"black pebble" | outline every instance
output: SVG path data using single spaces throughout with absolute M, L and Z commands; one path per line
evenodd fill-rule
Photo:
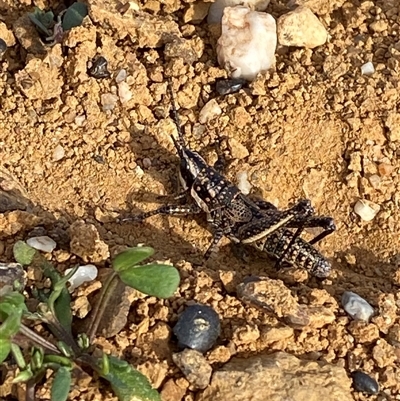
M 92 67 L 88 70 L 88 74 L 93 77 L 97 79 L 110 77 L 110 73 L 107 69 L 107 65 L 108 63 L 106 59 L 102 56 L 98 57 L 93 63 Z
M 4 54 L 7 49 L 7 45 L 5 41 L 1 38 L 0 39 L 0 56 Z
M 353 386 L 356 391 L 363 392 L 369 394 L 377 394 L 379 391 L 379 385 L 376 380 L 371 377 L 365 373 L 361 371 L 354 371 L 352 374 L 353 382 Z
M 234 93 L 239 91 L 245 83 L 246 81 L 243 79 L 226 79 L 224 80 L 220 80 L 216 82 L 216 91 L 221 95 L 225 95 Z
M 178 344 L 180 348 L 190 348 L 203 353 L 209 350 L 214 344 L 220 334 L 220 323 L 218 314 L 209 306 L 196 304 L 192 306 L 187 307 L 178 320 L 178 321 L 173 330 L 178 340 Z

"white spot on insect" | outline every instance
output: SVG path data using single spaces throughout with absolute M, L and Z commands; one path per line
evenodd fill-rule
M 210 188 L 208 191 L 211 197 L 211 198 L 215 198 L 217 194 L 214 188 Z

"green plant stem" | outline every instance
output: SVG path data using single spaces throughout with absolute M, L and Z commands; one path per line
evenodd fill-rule
M 50 329 L 57 339 L 62 341 L 70 347 L 71 347 L 72 351 L 75 355 L 80 355 L 81 351 L 79 347 L 76 343 L 73 337 L 61 324 L 58 320 L 52 313 L 45 317 L 44 322 L 49 325 Z
M 26 388 L 25 401 L 35 401 L 35 391 L 37 380 L 37 378 L 30 378 L 26 384 Z
M 88 331 L 88 335 L 90 343 L 92 343 L 95 337 L 105 309 L 108 303 L 110 298 L 118 284 L 119 278 L 116 272 L 112 271 L 105 281 L 103 286 L 101 290 L 99 298 L 93 311 L 93 315 Z
M 83 353 L 77 358 L 75 362 L 81 362 L 81 363 L 90 367 L 99 374 L 101 374 L 102 371 L 98 363 L 98 359 L 97 359 L 90 355 L 86 353 Z

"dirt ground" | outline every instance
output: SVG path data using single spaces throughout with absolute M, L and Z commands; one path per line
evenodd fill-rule
M 282 350 L 294 355 L 338 364 L 350 371 L 360 369 L 375 377 L 383 390 L 376 397 L 353 392 L 354 400 L 400 400 L 400 298 L 398 291 L 400 284 L 400 147 L 400 7 L 397 1 L 307 0 L 329 31 L 330 42 L 315 49 L 282 48 L 278 50 L 276 70 L 263 75 L 248 87 L 233 95 L 218 96 L 214 81 L 227 75 L 217 64 L 215 49 L 216 37 L 204 23 L 192 23 L 189 10 L 192 3 L 178 0 L 140 1 L 141 21 L 115 11 L 118 1 L 88 1 L 90 20 L 69 33 L 62 44 L 43 50 L 24 16 L 36 5 L 44 9 L 56 3 L 0 0 L 0 32 L 10 47 L 0 63 L 0 167 L 20 183 L 35 206 L 32 213 L 42 218 L 45 233 L 55 225 L 61 232 L 53 258 L 61 272 L 80 259 L 68 252 L 68 240 L 62 241 L 70 225 L 78 220 L 94 224 L 112 254 L 123 247 L 143 243 L 155 248 L 157 260 L 171 260 L 183 273 L 179 292 L 172 300 L 140 299 L 133 303 L 127 325 L 116 337 L 98 339 L 100 345 L 140 367 L 167 398 L 171 384 L 181 390 L 181 399 L 194 400 L 195 394 L 172 361 L 171 328 L 186 302 L 196 301 L 213 306 L 222 318 L 222 334 L 216 350 L 207 355 L 214 369 L 235 355 Z M 307 196 L 319 215 L 333 216 L 338 229 L 317 247 L 334 264 L 331 276 L 321 282 L 301 271 L 275 272 L 271 261 L 250 252 L 245 261 L 236 255 L 226 241 L 215 259 L 198 267 L 198 262 L 210 243 L 211 235 L 203 223 L 189 218 L 153 217 L 142 224 L 120 223 L 115 220 L 118 213 L 126 215 L 152 209 L 171 199 L 163 196 L 176 194 L 178 159 L 169 136 L 174 130 L 166 94 L 166 78 L 171 76 L 188 145 L 213 162 L 217 157 L 211 146 L 218 140 L 229 164 L 225 175 L 234 182 L 237 172 L 246 171 L 255 194 L 284 208 Z M 301 304 L 323 306 L 337 316 L 333 322 L 294 331 L 290 337 L 269 342 L 262 336 L 249 343 L 242 340 L 237 331 L 244 327 L 250 332 L 259 326 L 278 327 L 279 320 L 242 303 L 235 295 L 234 285 L 250 274 L 282 279 Z M 344 290 L 356 292 L 376 308 L 377 314 L 368 325 L 352 321 L 343 310 L 339 301 Z M 7 213 L 2 215 L 2 261 L 12 261 L 12 243 L 27 236 L 35 223 L 21 220 L 13 232 L 7 234 Z M 123 104 L 117 100 L 114 109 L 103 112 L 104 94 L 119 94 L 114 78 L 120 69 L 125 69 L 132 98 Z M 87 76 L 87 64 L 98 55 L 106 57 L 112 77 L 102 80 Z M 371 200 L 381 207 L 373 221 L 363 222 L 352 210 L 359 199 Z M 203 125 L 198 122 L 199 112 L 206 102 L 214 97 L 222 110 L 221 115 Z M 96 399 L 100 393 L 90 386 L 73 391 L 71 399 Z M 276 17 L 288 11 L 285 1 L 272 0 L 267 11 Z M 361 76 L 360 66 L 371 60 L 377 71 L 371 76 Z M 167 46 L 175 37 L 183 38 L 182 53 Z M 58 160 L 56 148 L 61 146 L 65 154 Z M 102 389 L 103 399 L 111 399 L 107 389 Z M 234 147 L 228 138 L 236 138 Z

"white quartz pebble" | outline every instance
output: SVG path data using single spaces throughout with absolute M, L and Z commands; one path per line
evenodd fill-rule
M 101 99 L 102 109 L 104 111 L 113 110 L 115 107 L 119 99 L 120 98 L 116 95 L 111 93 L 106 93 L 101 95 Z
M 133 95 L 130 89 L 130 88 L 129 84 L 123 81 L 118 84 L 118 95 L 120 99 L 121 103 L 125 103 L 132 99 Z
M 28 245 L 37 250 L 39 250 L 48 253 L 52 252 L 55 248 L 57 244 L 54 240 L 47 236 L 37 236 L 39 237 L 34 237 L 30 238 L 26 241 Z
M 277 44 L 276 21 L 270 14 L 254 11 L 252 11 L 246 7 L 238 6 L 234 7 L 225 7 L 222 21 L 222 32 L 217 44 L 217 55 L 219 64 L 227 70 L 232 78 L 243 78 L 250 81 L 254 79 L 258 73 L 268 71 L 275 63 L 275 52 Z
M 377 204 L 373 202 L 364 199 L 360 199 L 355 205 L 354 208 L 354 212 L 358 215 L 359 215 L 362 220 L 366 221 L 370 221 L 374 219 L 374 218 L 380 210 L 380 206 Z
M 372 75 L 375 71 L 375 70 L 374 66 L 372 62 L 367 62 L 361 66 L 361 71 L 362 75 Z
M 89 265 L 83 265 L 78 267 L 77 271 L 75 273 L 68 281 L 70 284 L 69 291 L 73 292 L 72 291 L 81 285 L 85 282 L 93 281 L 97 276 L 98 275 L 98 271 L 97 267 L 91 264 L 87 264 Z M 65 275 L 67 275 L 72 269 L 70 268 L 65 270 Z
M 345 310 L 353 319 L 368 322 L 373 315 L 374 314 L 374 310 L 370 304 L 356 293 L 348 291 L 345 291 L 342 296 L 342 305 Z
M 199 114 L 199 123 L 204 124 L 216 117 L 222 113 L 222 111 L 218 103 L 215 99 L 212 99 L 205 104 Z
M 52 158 L 54 162 L 59 161 L 64 158 L 65 154 L 65 150 L 64 149 L 61 145 L 57 145 L 54 150 L 53 152 L 53 156 Z
M 121 69 L 117 74 L 115 78 L 116 83 L 118 84 L 124 81 L 125 81 L 126 77 L 127 77 L 127 73 L 125 69 Z
M 252 186 L 250 182 L 248 180 L 248 175 L 246 171 L 242 171 L 237 173 L 236 177 L 238 184 L 237 186 L 241 192 L 245 195 L 247 195 L 250 193 Z

